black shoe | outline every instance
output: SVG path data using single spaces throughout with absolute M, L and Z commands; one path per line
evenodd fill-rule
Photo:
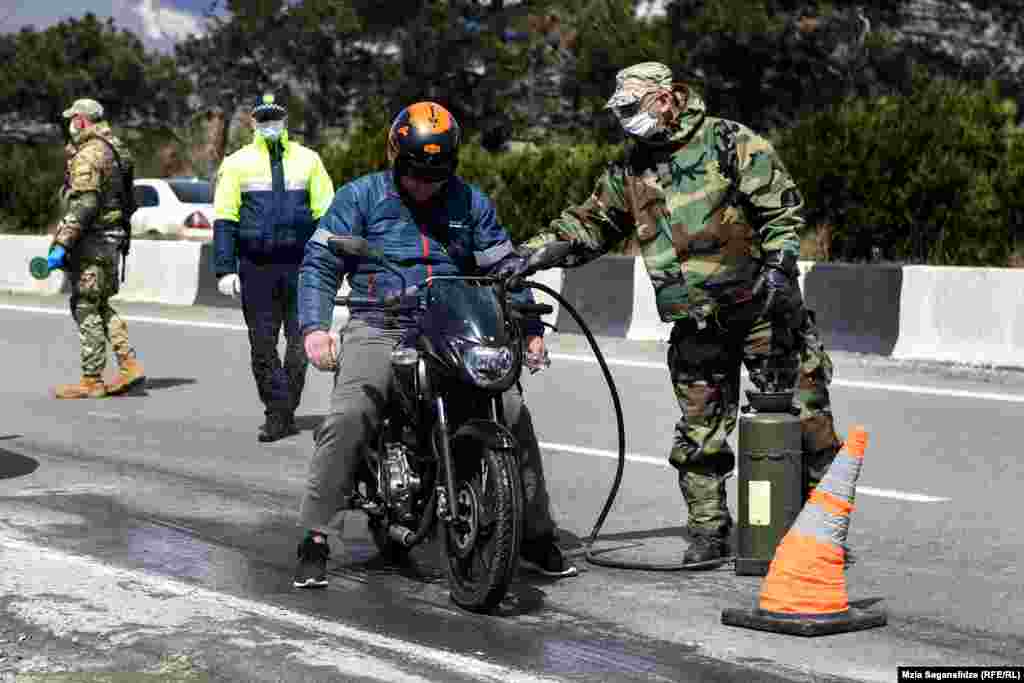
M 520 554 L 520 566 L 526 569 L 537 572 L 550 577 L 568 577 L 576 575 L 578 571 L 576 567 L 566 562 L 565 558 L 552 536 L 546 536 L 536 539 L 523 541 Z
M 715 565 L 728 559 L 730 554 L 727 537 L 702 533 L 694 533 L 692 542 L 684 553 L 683 564 L 695 568 Z
M 326 564 L 330 554 L 330 549 L 325 538 L 323 543 L 315 543 L 312 538 L 307 538 L 298 545 L 297 553 L 298 561 L 294 579 L 293 586 L 299 588 L 325 588 L 328 584 L 326 569 Z
M 259 428 L 258 441 L 265 443 L 273 442 L 298 433 L 293 422 L 287 416 L 277 413 L 271 413 L 267 415 L 266 422 Z

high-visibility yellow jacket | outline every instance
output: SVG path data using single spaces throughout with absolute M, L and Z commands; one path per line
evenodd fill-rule
M 255 263 L 301 263 L 305 244 L 313 233 L 321 216 L 327 211 L 333 199 L 334 187 L 319 155 L 314 151 L 294 141 L 289 141 L 285 130 L 281 139 L 283 153 L 272 158 L 267 142 L 256 132 L 253 142 L 224 159 L 219 172 L 214 203 L 214 240 L 215 246 L 214 269 L 217 276 L 237 272 L 240 258 Z

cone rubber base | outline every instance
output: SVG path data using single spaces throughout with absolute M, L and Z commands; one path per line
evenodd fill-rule
M 738 627 L 808 637 L 837 634 L 885 626 L 888 618 L 883 610 L 850 607 L 846 612 L 830 615 L 774 613 L 758 609 L 738 609 L 732 608 L 723 610 L 721 620 L 723 624 Z

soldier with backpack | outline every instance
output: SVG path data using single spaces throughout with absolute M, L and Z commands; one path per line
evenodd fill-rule
M 52 242 L 47 259 L 49 269 L 64 268 L 71 285 L 71 313 L 78 326 L 81 349 L 81 379 L 77 384 L 59 385 L 55 391 L 56 398 L 97 398 L 124 393 L 146 381 L 143 369 L 128 338 L 127 326 L 110 305 L 110 300 L 119 290 L 119 260 L 123 264 L 130 242 L 130 216 L 135 207 L 132 190 L 134 167 L 132 155 L 123 142 L 113 134 L 100 103 L 91 99 L 78 99 L 62 114 L 68 120 L 71 145 L 64 183 L 60 193 L 63 213 Z M 102 377 L 107 357 L 107 340 L 110 340 L 120 371 L 112 382 L 106 383 Z

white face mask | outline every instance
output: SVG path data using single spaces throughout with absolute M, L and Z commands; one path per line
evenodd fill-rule
M 271 121 L 263 123 L 256 128 L 257 132 L 266 140 L 271 141 L 276 140 L 280 138 L 285 128 L 285 124 L 284 121 Z
M 620 123 L 626 133 L 639 138 L 649 138 L 659 131 L 661 127 L 659 123 L 658 118 L 648 111 L 640 111 L 634 115 L 624 119 L 620 118 Z

